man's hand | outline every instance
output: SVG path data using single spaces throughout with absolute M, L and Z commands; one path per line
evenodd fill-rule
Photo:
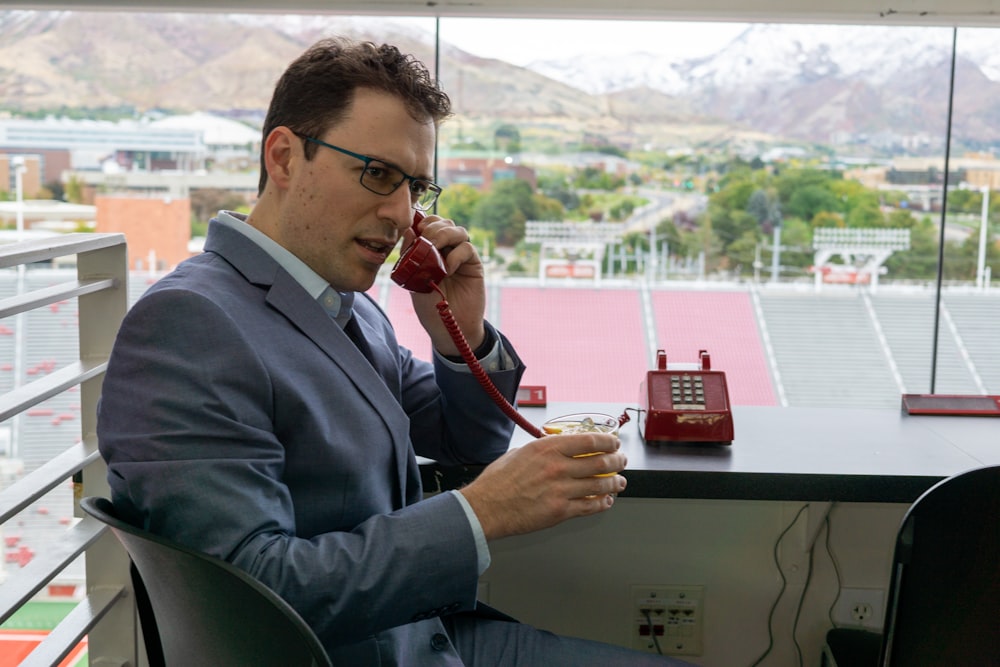
M 460 490 L 476 513 L 487 540 L 536 531 L 553 526 L 568 519 L 602 512 L 611 508 L 615 495 L 625 489 L 626 479 L 617 473 L 602 477 L 596 475 L 621 472 L 627 464 L 617 436 L 609 434 L 589 433 L 581 434 L 548 436 L 511 450 L 485 468 L 475 481 Z
M 455 225 L 452 221 L 429 215 L 419 223 L 420 234 L 434 245 L 442 255 L 448 275 L 438 286 L 444 294 L 456 321 L 472 349 L 478 348 L 485 336 L 484 321 L 486 295 L 483 264 L 475 248 L 469 241 L 469 235 L 466 229 Z M 420 323 L 430 336 L 434 347 L 440 354 L 457 356 L 459 351 L 441 320 L 436 304 L 442 299 L 436 291 L 427 294 L 411 293 L 411 298 Z M 413 232 L 408 229 L 403 238 L 403 248 L 407 247 L 413 237 Z

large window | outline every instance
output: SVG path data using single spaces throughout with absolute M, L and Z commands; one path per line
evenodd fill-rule
M 443 128 L 439 147 L 441 180 L 450 185 L 440 211 L 477 231 L 499 286 L 498 324 L 521 345 L 529 367 L 524 382 L 545 385 L 554 399 L 634 402 L 643 374 L 663 348 L 671 361 L 693 362 L 703 347 L 728 374 L 734 403 L 760 405 L 898 407 L 901 393 L 997 393 L 1000 301 L 988 284 L 1000 261 L 990 190 L 1000 184 L 994 116 L 1000 111 L 994 44 L 997 30 L 961 29 L 939 28 L 445 18 L 440 21 L 440 78 L 455 101 L 456 117 Z M 587 225 L 620 228 L 595 249 L 584 231 Z M 553 220 L 579 224 L 575 233 L 531 222 Z
M 736 405 L 897 407 L 902 393 L 1000 393 L 1000 298 L 993 275 L 1000 267 L 995 214 L 1000 186 L 1000 63 L 994 53 L 998 30 L 962 28 L 945 28 L 573 20 L 116 14 L 76 14 L 47 17 L 50 28 L 18 40 L 13 71 L 64 84 L 55 98 L 41 86 L 2 87 L 0 125 L 70 137 L 71 167 L 48 182 L 56 197 L 88 202 L 122 192 L 190 197 L 196 237 L 213 209 L 253 204 L 259 143 L 244 133 L 258 130 L 274 80 L 286 63 L 317 36 L 338 33 L 397 44 L 427 62 L 453 100 L 455 115 L 440 130 L 436 169 L 445 189 L 437 211 L 470 228 L 490 271 L 489 317 L 515 342 L 528 367 L 524 383 L 547 386 L 549 400 L 636 404 L 640 382 L 662 348 L 671 362 L 694 362 L 703 348 L 728 375 L 731 397 Z M 78 146 L 87 135 L 76 122 L 101 123 L 104 142 L 138 122 L 167 132 L 204 133 L 171 160 L 128 161 L 126 148 Z M 106 30 L 101 53 L 84 62 L 52 48 L 61 21 L 123 21 L 120 29 Z M 402 341 L 426 358 L 430 352 L 404 292 L 382 279 L 372 289 L 393 319 Z M 186 248 L 182 239 L 129 241 L 140 267 L 158 266 Z M 274 46 L 270 59 L 215 39 L 233 24 Z M 0 132 L 0 154 L 32 153 L 33 149 Z M 185 43 L 185 62 L 171 60 L 166 34 Z M 137 294 L 157 276 L 146 270 L 134 280 Z M 145 86 L 141 64 L 149 60 L 158 80 Z M 191 90 L 198 90 L 199 109 L 184 108 Z M 228 132 L 219 120 L 241 124 L 244 134 Z M 178 186 L 178 171 L 200 174 Z

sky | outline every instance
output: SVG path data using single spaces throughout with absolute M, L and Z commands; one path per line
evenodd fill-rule
M 579 54 L 618 55 L 643 52 L 673 56 L 695 57 L 712 53 L 737 36 L 748 26 L 744 23 L 709 23 L 644 21 L 507 19 L 442 18 L 441 23 L 441 38 L 467 52 L 483 57 L 499 58 L 516 65 L 523 66 L 536 60 L 556 59 Z M 558 25 L 558 34 L 553 34 L 554 25 Z M 422 26 L 428 25 L 424 18 Z M 421 25 L 417 19 L 414 25 Z

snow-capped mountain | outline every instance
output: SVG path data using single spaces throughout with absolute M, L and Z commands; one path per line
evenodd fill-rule
M 753 24 L 713 55 L 689 59 L 653 55 L 642 51 L 622 56 L 573 56 L 567 59 L 538 61 L 528 64 L 528 69 L 594 94 L 599 94 L 645 86 L 673 95 L 685 95 L 708 89 L 756 88 L 777 84 L 802 83 L 828 77 L 859 80 L 878 87 L 917 68 L 932 67 L 951 60 L 952 30 L 948 28 L 920 28 L 817 25 Z M 987 78 L 1000 82 L 1000 49 L 996 49 L 997 31 L 962 28 L 957 45 L 958 55 L 978 65 Z
M 495 58 L 477 57 L 443 40 L 438 46 L 427 26 L 378 16 L 357 17 L 260 14 L 0 11 L 0 106 L 12 111 L 86 107 L 126 107 L 184 112 L 207 110 L 249 117 L 266 109 L 276 76 L 307 44 L 331 34 L 389 42 L 429 64 L 440 54 L 435 69 L 459 116 L 485 125 L 498 121 L 598 135 L 624 146 L 661 142 L 695 142 L 690 129 L 700 127 L 703 136 L 732 137 L 728 129 L 826 144 L 868 142 L 894 150 L 912 150 L 914 146 L 941 152 L 948 117 L 952 37 L 951 28 L 752 24 L 713 51 L 700 48 L 696 57 L 654 55 L 651 51 L 661 45 L 637 38 L 633 54 L 617 56 L 567 52 L 565 58 L 519 66 Z M 1000 146 L 1000 49 L 997 29 L 962 28 L 958 31 L 953 138 L 962 145 L 980 150 Z

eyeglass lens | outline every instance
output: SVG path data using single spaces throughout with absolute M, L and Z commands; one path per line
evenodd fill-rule
M 361 177 L 361 184 L 368 189 L 378 194 L 387 195 L 392 193 L 405 181 L 409 180 L 408 187 L 415 206 L 422 210 L 427 210 L 433 205 L 439 193 L 439 189 L 431 183 L 425 180 L 408 178 L 405 174 L 395 167 L 376 160 L 371 160 L 363 171 Z

